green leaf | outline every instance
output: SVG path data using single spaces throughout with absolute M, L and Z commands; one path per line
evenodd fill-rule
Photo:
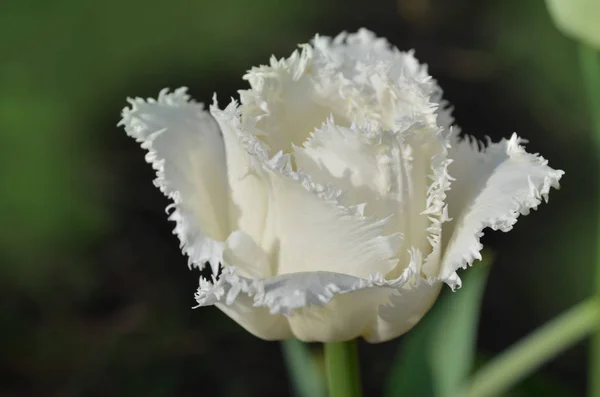
M 407 335 L 399 354 L 392 367 L 384 392 L 384 396 L 389 397 L 417 396 L 424 397 L 434 397 L 433 380 L 431 368 L 428 361 L 428 357 L 424 353 L 427 342 L 430 335 L 433 322 L 428 320 L 430 316 L 428 315 Z
M 574 396 L 578 394 L 570 385 L 563 383 L 563 380 L 554 378 L 550 375 L 543 372 L 539 371 L 524 379 L 517 385 L 501 394 L 502 397 L 535 397 L 539 396 L 550 397 L 555 397 Z M 473 372 L 477 372 L 481 368 L 485 367 L 489 362 L 493 360 L 493 355 L 478 352 Z
M 465 273 L 463 288 L 447 297 L 438 306 L 439 311 L 436 320 L 437 326 L 432 329 L 429 348 L 429 359 L 434 378 L 435 396 L 445 397 L 450 396 L 458 389 L 471 372 L 476 354 L 476 347 L 477 327 L 482 296 L 489 269 L 485 264 L 477 264 Z
M 317 358 L 311 352 L 309 345 L 302 342 L 296 339 L 289 339 L 281 342 L 283 353 L 293 387 L 295 396 L 300 397 L 326 397 L 325 380 L 319 367 Z
M 387 384 L 385 396 L 390 397 L 395 396 L 452 397 L 472 371 L 476 350 L 476 336 L 480 305 L 489 267 L 485 261 L 475 265 L 462 274 L 463 287 L 455 292 L 446 290 L 433 308 L 426 316 L 406 337 L 400 353 L 393 366 Z

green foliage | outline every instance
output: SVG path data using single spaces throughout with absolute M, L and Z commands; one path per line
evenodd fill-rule
M 531 142 L 531 147 L 547 156 L 555 167 L 565 170 L 566 176 L 561 182 L 561 191 L 552 196 L 549 206 L 542 206 L 535 216 L 521 218 L 507 240 L 520 242 L 512 245 L 513 249 L 498 250 L 498 262 L 529 267 L 514 283 L 515 290 L 528 294 L 524 309 L 533 321 L 539 322 L 588 297 L 592 291 L 591 276 L 595 264 L 596 228 L 595 218 L 589 215 L 596 212 L 596 195 L 590 186 L 596 183 L 595 174 L 588 171 L 594 168 L 595 157 L 589 125 L 588 107 L 578 63 L 576 42 L 562 35 L 556 28 L 543 1 L 508 0 L 500 2 L 491 2 L 482 20 L 489 47 L 500 67 L 492 82 L 503 96 L 502 101 L 514 109 L 527 109 L 516 113 L 532 118 L 526 129 L 515 131 Z M 560 291 L 547 287 L 554 284 L 560 279 Z
M 528 1 L 511 0 L 494 3 L 489 9 L 484 22 L 488 25 L 491 41 L 490 45 L 503 69 L 509 73 L 497 77 L 505 79 L 501 88 L 517 103 L 528 107 L 537 121 L 544 129 L 552 134 L 554 139 L 568 141 L 585 139 L 587 123 L 583 86 L 579 82 L 579 72 L 576 60 L 576 47 L 574 42 L 561 34 L 552 21 L 543 1 Z
M 280 2 L 275 0 L 175 1 L 110 0 L 101 2 L 62 0 L 51 2 L 32 0 L 0 1 L 0 139 L 3 151 L 0 160 L 0 285 L 2 292 L 0 366 L 13 381 L 2 383 L 0 395 L 54 394 L 67 395 L 176 395 L 182 378 L 198 379 L 186 372 L 210 369 L 220 355 L 218 343 L 203 343 L 207 339 L 237 340 L 246 344 L 257 343 L 221 314 L 212 322 L 214 311 L 191 312 L 196 277 L 185 270 L 185 260 L 177 252 L 177 238 L 171 237 L 172 252 L 154 252 L 162 258 L 151 258 L 136 250 L 156 241 L 156 233 L 131 224 L 131 207 L 146 221 L 149 203 L 132 194 L 129 155 L 125 149 L 135 146 L 116 125 L 127 96 L 156 95 L 161 88 L 187 84 L 223 90 L 222 81 L 235 74 L 234 88 L 243 88 L 242 72 L 256 62 L 265 62 L 272 53 L 283 56 L 315 33 L 312 22 L 323 8 L 320 1 Z M 221 386 L 224 395 L 248 396 L 262 386 L 239 371 Z M 161 217 L 159 227 L 168 239 L 170 224 Z M 182 320 L 192 316 L 204 326 L 195 328 Z M 204 378 L 215 381 L 208 390 L 226 378 L 203 374 Z M 147 179 L 141 182 L 151 188 L 151 169 L 145 167 Z M 194 366 L 189 371 L 183 362 L 194 354 Z M 143 162 L 141 150 L 135 148 L 135 161 Z M 139 316 L 129 315 L 128 307 L 138 308 Z M 157 324 L 137 319 L 160 318 Z M 210 94 L 198 100 L 209 102 Z M 172 258 L 181 260 L 176 268 Z
M 461 275 L 463 279 L 463 287 L 455 292 L 446 291 L 426 317 L 408 334 L 390 373 L 385 395 L 389 397 L 401 396 L 452 397 L 472 371 L 476 350 L 476 333 L 482 296 L 489 269 L 487 262 L 477 263 L 470 269 Z
M 108 233 L 112 225 L 111 200 L 118 182 L 107 165 L 111 160 L 101 157 L 99 143 L 106 144 L 107 126 L 114 130 L 126 95 L 142 95 L 139 85 L 152 86 L 154 95 L 167 84 L 190 84 L 235 70 L 240 76 L 250 60 L 260 54 L 263 61 L 282 47 L 289 51 L 295 43 L 304 41 L 314 33 L 286 28 L 288 36 L 277 34 L 281 25 L 293 26 L 292 22 L 309 21 L 320 8 L 315 0 L 312 5 L 262 0 L 247 3 L 241 0 L 149 2 L 140 0 L 92 2 L 65 0 L 50 3 L 10 0 L 0 4 L 0 35 L 3 39 L 0 68 L 0 126 L 3 154 L 0 166 L 0 215 L 3 225 L 0 235 L 0 250 L 5 256 L 0 278 L 27 288 L 42 287 L 51 272 L 59 271 L 52 258 L 67 251 L 75 252 L 101 234 Z M 67 275 L 69 269 L 60 268 Z
M 296 339 L 290 339 L 281 342 L 282 346 L 283 355 L 287 365 L 295 395 L 298 397 L 326 397 L 325 379 L 316 358 L 312 352 L 310 345 L 303 343 Z

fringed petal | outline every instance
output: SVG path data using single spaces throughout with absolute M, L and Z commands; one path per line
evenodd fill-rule
M 354 122 L 361 124 L 367 121 L 381 125 L 384 129 L 397 130 L 415 122 L 425 123 L 432 127 L 447 129 L 453 121 L 451 111 L 441 97 L 441 89 L 428 74 L 426 66 L 419 64 L 411 52 L 401 52 L 391 46 L 383 39 L 378 39 L 369 31 L 361 29 L 357 34 L 341 34 L 334 39 L 316 36 L 310 45 L 304 44 L 288 58 L 281 59 L 271 58 L 270 65 L 253 68 L 243 77 L 250 82 L 251 89 L 240 91 L 243 118 L 256 120 L 256 128 L 262 131 L 260 138 L 267 144 L 273 154 L 278 151 L 289 152 L 292 145 L 301 145 L 315 129 L 332 116 L 338 125 L 348 127 Z
M 131 106 L 123 110 L 122 119 L 119 124 L 124 126 L 127 134 L 136 139 L 147 152 L 146 159 L 158 173 L 154 183 L 164 194 L 173 200 L 173 204 L 168 208 L 173 210 L 169 218 L 176 222 L 175 232 L 180 239 L 183 252 L 189 256 L 190 265 L 203 268 L 205 263 L 209 262 L 216 273 L 222 249 L 222 243 L 230 233 L 229 220 L 230 200 L 226 166 L 225 151 L 222 136 L 215 122 L 203 108 L 202 104 L 193 102 L 186 93 L 186 88 L 181 88 L 171 93 L 166 89 L 160 92 L 158 99 L 129 99 Z
M 359 89 L 359 97 L 373 96 L 374 100 L 362 101 L 362 106 L 373 106 L 369 119 L 383 120 L 385 128 L 393 129 L 398 120 L 405 118 L 415 111 L 420 113 L 430 123 L 435 123 L 444 130 L 448 130 L 453 123 L 452 110 L 442 96 L 442 90 L 434 79 L 429 76 L 427 65 L 418 63 L 413 51 L 400 51 L 384 38 L 377 37 L 373 32 L 363 28 L 357 32 L 348 34 L 344 32 L 333 38 L 317 35 L 312 41 L 316 58 L 330 70 L 335 70 L 344 77 L 338 80 L 353 82 Z M 430 112 L 428 102 L 434 104 Z
M 272 153 L 279 151 L 288 152 L 292 144 L 301 144 L 313 130 L 333 113 L 342 122 L 346 114 L 346 102 L 338 96 L 339 86 L 325 79 L 322 72 L 314 62 L 312 48 L 308 45 L 303 45 L 288 58 L 279 60 L 272 56 L 270 65 L 252 68 L 243 78 L 250 82 L 251 90 L 240 90 L 241 108 L 244 122 L 253 121 L 262 132 L 261 137 L 268 145 Z
M 237 200 L 237 190 L 241 186 L 239 180 L 230 179 L 234 200 L 241 209 L 242 220 L 239 224 L 241 230 L 252 236 L 259 246 L 267 252 L 276 274 L 322 270 L 365 277 L 378 272 L 385 273 L 394 268 L 398 261 L 396 254 L 402 237 L 398 234 L 383 235 L 388 219 L 373 219 L 362 215 L 360 207 L 344 207 L 338 200 L 340 190 L 313 182 L 310 176 L 293 170 L 290 155 L 279 152 L 270 159 L 265 145 L 253 134 L 255 127 L 248 121 L 243 123 L 233 104 L 222 112 L 213 107 L 212 111 L 222 127 L 229 155 L 229 139 L 235 142 L 248 164 L 241 183 L 253 183 L 261 194 L 259 202 L 241 189 Z M 255 226 L 257 222 L 261 227 L 252 230 L 243 219 L 244 215 L 256 219 L 249 226 Z M 254 179 L 247 182 L 249 175 Z M 229 137 L 235 134 L 235 139 Z
M 295 337 L 305 341 L 336 341 L 347 340 L 371 333 L 377 319 L 377 311 L 380 305 L 387 304 L 390 296 L 396 292 L 407 288 L 408 283 L 415 277 L 416 269 L 411 265 L 397 279 L 387 280 L 380 274 L 365 279 L 344 274 L 321 271 L 288 274 L 267 278 L 249 278 L 240 276 L 230 264 L 224 269 L 220 278 L 213 284 L 201 284 L 196 296 L 199 306 L 218 304 L 220 308 L 227 307 L 225 312 L 253 333 L 266 339 L 271 339 L 267 331 L 260 331 L 261 324 L 254 324 L 257 320 L 253 317 L 253 313 L 261 314 L 266 309 L 275 317 L 286 316 Z M 240 298 L 243 305 L 240 313 L 235 304 Z M 285 333 L 285 327 L 277 323 L 278 332 Z M 248 297 L 252 299 L 251 310 Z
M 218 308 L 252 334 L 266 340 L 279 340 L 293 337 L 287 318 L 280 314 L 272 314 L 268 307 L 259 307 L 255 306 L 253 297 L 243 293 L 236 292 L 236 286 L 231 286 L 221 300 L 214 303 Z M 272 270 L 267 256 L 261 248 L 256 245 L 248 235 L 240 231 L 235 231 L 228 239 L 225 246 L 222 260 L 224 272 L 228 274 L 234 271 L 246 280 L 258 279 L 272 276 Z M 218 290 L 220 286 L 201 282 L 200 294 L 203 286 L 206 291 L 214 289 Z M 217 284 L 221 278 L 215 280 Z
M 456 269 L 469 267 L 475 259 L 481 259 L 480 252 L 482 248 L 480 241 L 485 227 L 506 232 L 512 229 L 519 215 L 527 215 L 531 209 L 536 209 L 543 199 L 547 201 L 550 187 L 559 188 L 559 180 L 565 172 L 550 168 L 544 158 L 536 154 L 528 154 L 520 144 L 524 142 L 514 133 L 510 139 L 488 144 L 487 148 L 480 149 L 480 144 L 470 138 L 454 143 L 449 155 L 453 161 L 448 172 L 455 178 L 447 197 L 449 217 L 453 220 L 443 225 L 443 234 L 446 240 L 445 252 L 439 277 L 453 288 L 460 286 L 460 280 L 456 274 Z
M 235 219 L 235 228 L 243 231 L 249 235 L 258 243 L 262 240 L 266 224 L 269 198 L 267 181 L 255 171 L 262 166 L 263 159 L 268 157 L 267 148 L 250 131 L 241 124 L 237 102 L 233 101 L 223 110 L 219 109 L 218 104 L 215 97 L 210 111 L 217 121 L 222 132 L 225 144 L 227 156 L 227 173 L 226 178 L 229 182 L 232 200 L 234 204 L 231 216 Z
M 367 124 L 362 127 L 354 125 L 349 128 L 336 126 L 331 119 L 308 140 L 302 148 L 295 147 L 295 162 L 298 167 L 312 176 L 314 181 L 339 187 L 342 192 L 340 200 L 344 205 L 360 207 L 364 215 L 378 219 L 391 217 L 386 226 L 385 234 L 400 233 L 405 237 L 399 251 L 400 263 L 391 276 L 396 277 L 409 262 L 409 249 L 416 248 L 426 254 L 433 253 L 440 240 L 441 225 L 446 219 L 444 200 L 449 184 L 447 150 L 448 142 L 440 130 L 430 128 L 421 123 L 414 123 L 402 131 L 390 132 Z M 439 255 L 428 257 L 426 269 L 439 267 Z

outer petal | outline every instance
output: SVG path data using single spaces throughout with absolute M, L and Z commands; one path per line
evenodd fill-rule
M 415 326 L 434 304 L 439 294 L 443 283 L 439 281 L 428 282 L 423 279 L 418 279 L 415 284 L 399 291 L 390 297 L 390 303 L 380 308 L 379 311 L 376 324 L 371 332 L 364 336 L 369 343 L 379 343 L 393 339 L 405 333 Z
M 415 260 L 421 260 L 418 253 L 412 259 L 399 278 L 394 280 L 379 279 L 376 283 L 362 281 L 366 288 L 359 288 L 351 292 L 338 294 L 328 303 L 322 307 L 311 306 L 295 310 L 289 318 L 291 328 L 297 338 L 307 341 L 341 341 L 350 340 L 360 335 L 369 342 L 376 343 L 387 341 L 405 333 L 414 326 L 433 304 L 439 292 L 442 282 L 429 283 L 419 276 L 418 270 L 422 265 Z
M 229 304 L 218 302 L 214 305 L 249 332 L 255 336 L 268 341 L 288 339 L 294 337 L 287 319 L 282 315 L 272 315 L 267 308 L 254 306 L 254 302 L 252 298 L 244 294 L 240 294 L 234 301 Z
M 294 336 L 305 341 L 341 341 L 371 334 L 377 320 L 376 316 L 379 305 L 387 304 L 392 293 L 405 289 L 417 270 L 410 266 L 397 280 L 386 280 L 380 275 L 365 279 L 343 274 L 326 272 L 307 272 L 282 275 L 264 279 L 252 279 L 239 276 L 232 267 L 227 267 L 215 285 L 204 289 L 200 288 L 196 296 L 199 306 L 217 304 L 233 318 L 256 335 L 269 339 L 274 338 L 265 324 L 287 315 Z M 247 321 L 240 321 L 240 312 L 247 312 L 247 319 L 256 316 L 252 321 L 254 326 L 249 326 Z M 241 297 L 244 309 L 240 310 L 235 304 Z M 264 310 L 268 310 L 272 318 L 266 318 Z M 248 298 L 253 302 L 251 310 Z
M 440 275 L 451 287 L 460 286 L 460 280 L 455 272 L 459 267 L 466 268 L 476 259 L 481 259 L 480 251 L 482 247 L 479 241 L 484 229 L 488 227 L 494 230 L 510 231 L 520 214 L 527 215 L 531 209 L 536 209 L 543 199 L 547 201 L 550 187 L 558 188 L 560 179 L 565 172 L 550 168 L 542 157 L 527 153 L 521 145 L 522 140 L 514 134 L 510 139 L 490 144 L 484 151 L 479 150 L 477 142 L 467 139 L 454 144 L 449 156 L 455 161 L 450 165 L 449 172 L 457 180 L 453 182 L 447 198 L 449 214 L 453 221 L 443 224 L 443 234 L 447 240 Z
M 202 268 L 205 262 L 210 262 L 215 270 L 222 250 L 220 241 L 224 241 L 230 233 L 229 220 L 229 211 L 230 203 L 226 172 L 225 151 L 222 137 L 216 124 L 207 112 L 203 110 L 203 106 L 190 100 L 185 88 L 181 88 L 172 93 L 167 90 L 161 91 L 157 100 L 130 99 L 131 108 L 124 108 L 119 125 L 124 125 L 127 133 L 138 141 L 148 152 L 146 159 L 157 171 L 156 185 L 162 192 L 173 200 L 174 210 L 169 219 L 176 221 L 175 232 L 180 239 L 183 251 L 189 256 L 190 264 Z
M 226 314 L 252 334 L 266 340 L 279 340 L 293 337 L 287 318 L 280 314 L 271 314 L 267 307 L 255 307 L 253 298 L 245 294 L 239 294 L 233 299 L 229 296 L 223 301 L 215 302 L 215 306 Z M 227 272 L 231 272 L 229 265 L 238 274 L 242 275 L 247 279 L 251 279 L 270 275 L 270 265 L 267 257 L 263 250 L 258 247 L 250 237 L 243 232 L 235 231 L 228 239 L 223 254 L 223 263 Z M 213 285 L 201 282 L 201 288 L 209 291 L 213 289 Z
M 410 283 L 407 283 L 389 298 L 389 303 L 379 308 L 376 322 L 369 333 L 364 337 L 368 342 L 375 343 L 383 342 L 398 337 L 416 325 L 432 306 L 437 298 L 443 283 L 435 279 L 427 280 L 415 271 Z M 425 265 L 420 251 L 416 249 L 411 249 L 409 269 L 423 269 Z M 426 259 L 426 263 L 439 263 L 440 244 L 437 244 L 432 252 Z

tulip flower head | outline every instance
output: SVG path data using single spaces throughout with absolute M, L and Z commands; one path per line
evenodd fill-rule
M 305 341 L 345 341 L 361 336 L 371 343 L 393 339 L 413 327 L 434 303 L 443 284 L 457 289 L 461 283 L 457 270 L 480 258 L 483 229 L 510 231 L 517 219 L 539 204 L 558 183 L 564 172 L 550 168 L 542 157 L 527 153 L 517 135 L 486 146 L 468 137 L 460 138 L 440 88 L 410 51 L 403 53 L 365 29 L 353 34 L 341 34 L 334 38 L 318 36 L 285 59 L 272 58 L 269 65 L 252 68 L 244 77 L 251 86 L 222 110 L 215 97 L 209 111 L 186 95 L 186 90 L 162 91 L 156 100 L 133 99 L 123 113 L 122 126 L 147 152 L 146 159 L 157 171 L 156 187 L 173 200 L 169 212 L 190 267 L 202 270 L 195 298 L 199 306 L 214 305 L 254 335 L 270 341 L 295 337 Z

